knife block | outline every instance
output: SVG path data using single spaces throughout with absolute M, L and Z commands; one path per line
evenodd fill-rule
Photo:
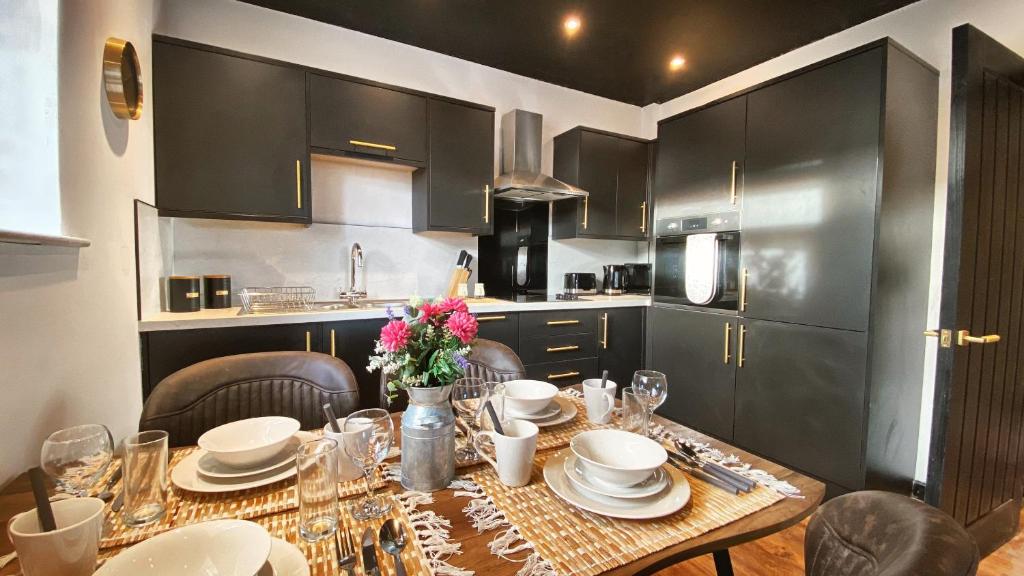
M 457 293 L 459 284 L 466 283 L 471 275 L 471 270 L 459 267 L 456 267 L 451 274 L 444 296 L 449 298 L 457 296 Z

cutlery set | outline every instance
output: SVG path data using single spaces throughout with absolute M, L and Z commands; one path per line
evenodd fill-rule
M 400 555 L 407 543 L 405 529 L 396 519 L 388 519 L 383 523 L 377 536 L 382 551 L 392 556 L 394 560 L 396 576 L 406 576 L 406 571 Z M 346 575 L 354 575 L 357 562 L 357 555 L 356 546 L 351 533 L 347 528 L 339 528 L 334 541 L 338 559 L 338 567 Z M 367 528 L 362 534 L 358 555 L 362 561 L 363 573 L 369 576 L 380 576 L 381 572 L 377 560 L 375 540 L 375 536 L 372 528 Z

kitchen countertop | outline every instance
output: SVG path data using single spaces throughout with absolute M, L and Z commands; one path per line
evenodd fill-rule
M 382 318 L 386 316 L 386 308 L 330 310 L 315 310 L 303 312 L 239 315 L 240 307 L 222 309 L 204 309 L 198 312 L 186 313 L 163 312 L 145 317 L 139 323 L 139 332 L 205 328 L 215 328 L 321 322 Z M 632 295 L 608 296 L 584 296 L 578 301 L 555 301 L 515 302 L 490 298 L 468 299 L 467 303 L 471 312 L 476 313 L 517 312 L 555 310 L 612 308 L 619 307 L 642 307 L 651 305 L 650 296 Z

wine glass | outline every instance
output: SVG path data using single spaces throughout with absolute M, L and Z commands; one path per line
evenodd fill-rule
M 55 431 L 44 441 L 41 452 L 41 464 L 44 471 L 53 478 L 60 490 L 77 497 L 88 495 L 88 489 L 102 477 L 113 458 L 113 443 L 111 433 L 105 426 L 97 424 L 86 424 Z
M 367 493 L 365 498 L 351 505 L 350 510 L 356 520 L 367 520 L 379 518 L 391 510 L 391 504 L 375 496 L 372 487 L 373 474 L 377 467 L 387 456 L 394 438 L 394 426 L 388 410 L 375 408 L 362 410 L 353 413 L 345 420 L 343 432 L 345 452 L 357 466 L 361 467 L 364 473 Z
M 650 423 L 655 409 L 663 403 L 667 396 L 667 378 L 662 372 L 641 370 L 634 373 L 633 382 L 633 390 L 637 398 L 645 409 L 642 431 L 644 436 L 650 436 Z
M 456 453 L 457 460 L 464 462 L 473 462 L 479 460 L 479 455 L 473 446 L 473 440 L 479 430 L 481 417 L 490 393 L 490 389 L 485 381 L 480 378 L 460 378 L 455 381 L 452 393 L 452 405 L 468 429 L 466 443 Z

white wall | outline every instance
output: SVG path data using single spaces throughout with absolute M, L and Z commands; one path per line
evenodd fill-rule
M 141 403 L 134 263 L 133 198 L 153 199 L 152 113 L 145 109 L 140 120 L 130 122 L 114 118 L 104 98 L 101 83 L 101 57 L 105 39 L 112 34 L 132 41 L 140 54 L 144 83 L 149 82 L 150 38 L 156 0 L 99 0 L 62 2 L 59 55 L 60 187 L 65 232 L 91 239 L 92 246 L 80 250 L 0 244 L 0 398 L 0 455 L 0 485 L 38 461 L 41 441 L 54 429 L 82 422 L 101 422 L 109 425 L 117 438 L 135 430 Z
M 643 136 L 655 138 L 658 120 L 701 105 L 885 36 L 891 37 L 940 71 L 936 179 L 936 198 L 933 225 L 932 277 L 929 302 L 929 326 L 937 325 L 944 239 L 949 137 L 950 80 L 952 57 L 952 29 L 964 23 L 970 23 L 1016 52 L 1024 54 L 1024 4 L 1019 0 L 923 0 L 897 11 L 846 30 L 739 73 L 681 97 L 661 104 L 646 106 L 643 111 Z M 929 338 L 926 354 L 917 470 L 916 478 L 926 480 L 931 429 L 936 342 Z

